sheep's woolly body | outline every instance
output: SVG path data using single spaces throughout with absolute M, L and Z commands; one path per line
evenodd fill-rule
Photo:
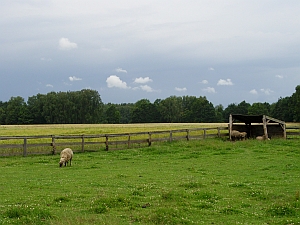
M 60 154 L 60 160 L 59 164 L 61 168 L 64 163 L 65 167 L 70 160 L 70 165 L 71 167 L 71 163 L 73 156 L 73 151 L 69 148 L 65 148 Z
M 262 136 L 258 136 L 257 135 L 256 140 L 270 140 L 270 138 L 266 138 L 266 136 L 264 135 Z

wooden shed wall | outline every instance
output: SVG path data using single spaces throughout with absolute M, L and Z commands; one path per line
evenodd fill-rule
M 263 124 L 254 124 L 250 125 L 240 124 L 232 124 L 232 130 L 237 130 L 241 132 L 247 132 L 248 138 L 255 138 L 255 137 L 264 135 L 264 133 Z M 276 137 L 284 137 L 284 130 L 281 125 L 277 124 L 268 124 L 267 126 L 268 136 L 269 138 Z

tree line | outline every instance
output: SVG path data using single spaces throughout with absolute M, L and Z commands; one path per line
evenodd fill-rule
M 260 115 L 264 114 L 288 122 L 300 122 L 300 84 L 295 89 L 295 93 L 288 97 L 278 99 L 277 102 L 270 104 L 266 102 L 250 104 L 244 101 L 230 104 L 225 108 L 221 105 L 215 106 L 204 97 L 186 96 L 171 96 L 165 99 L 157 99 L 153 103 L 146 99 L 142 99 L 134 103 L 113 104 L 113 103 L 104 104 L 98 92 L 94 90 L 84 89 L 80 91 L 58 92 L 52 92 L 45 94 L 39 94 L 29 97 L 26 103 L 21 96 L 11 97 L 9 101 L 5 102 L 0 101 L 0 124 L 4 125 L 39 124 L 89 124 L 106 123 L 110 124 L 147 123 L 174 123 L 181 122 L 190 123 L 213 122 L 227 122 L 230 114 Z

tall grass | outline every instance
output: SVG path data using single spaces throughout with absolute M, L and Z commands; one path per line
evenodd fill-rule
M 231 142 L 220 139 L 209 139 L 197 141 L 178 141 L 170 143 L 162 143 L 151 147 L 128 150 L 107 152 L 105 151 L 75 154 L 71 167 L 58 168 L 59 156 L 39 156 L 0 158 L 1 171 L 0 176 L 1 195 L 0 202 L 0 224 L 184 224 L 300 224 L 299 182 L 300 166 L 300 159 L 299 142 L 294 140 L 274 140 L 263 142 L 252 140 L 237 142 Z

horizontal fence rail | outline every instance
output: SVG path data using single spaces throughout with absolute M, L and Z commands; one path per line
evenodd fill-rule
M 56 154 L 64 148 L 74 146 L 74 152 L 97 151 L 102 149 L 105 150 L 117 150 L 134 148 L 139 147 L 151 146 L 152 143 L 157 142 L 171 142 L 175 140 L 182 140 L 203 139 L 215 137 L 223 137 L 228 136 L 228 127 L 217 127 L 215 128 L 200 128 L 186 129 L 162 131 L 144 132 L 113 134 L 82 135 L 55 135 L 33 136 L 0 136 L 0 156 L 5 156 L 22 155 L 24 156 L 36 154 Z
M 286 127 L 287 140 L 288 139 L 300 138 L 300 127 L 294 127 L 296 126 L 292 127 L 293 126 L 289 127 Z

